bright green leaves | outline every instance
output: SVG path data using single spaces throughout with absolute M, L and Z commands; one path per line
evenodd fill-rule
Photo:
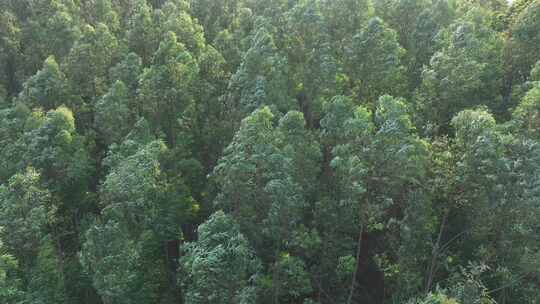
M 474 144 L 478 137 L 481 136 L 490 131 L 494 128 L 496 124 L 495 120 L 491 114 L 484 110 L 466 110 L 461 112 L 453 118 L 451 123 L 456 133 L 456 140 L 461 147 L 470 147 L 470 145 Z
M 186 303 L 191 304 L 206 303 L 210 304 L 215 303 L 238 303 L 245 304 L 256 303 L 255 283 L 257 274 L 260 270 L 260 264 L 248 241 L 240 231 L 240 227 L 236 223 L 232 217 L 219 211 L 211 215 L 207 221 L 198 227 L 198 238 L 196 242 L 186 244 L 183 248 L 185 253 L 180 262 L 181 263 L 182 283 L 186 290 L 184 298 Z

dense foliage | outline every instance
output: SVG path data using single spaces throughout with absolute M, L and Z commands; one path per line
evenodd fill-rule
M 7 304 L 147 304 L 168 303 L 203 304 L 383 304 L 540 304 L 540 0 L 392 0 L 0 0 L 0 302 Z

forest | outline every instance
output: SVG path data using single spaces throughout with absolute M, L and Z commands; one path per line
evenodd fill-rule
M 540 304 L 540 0 L 199 0 L 0 0 L 0 304 Z

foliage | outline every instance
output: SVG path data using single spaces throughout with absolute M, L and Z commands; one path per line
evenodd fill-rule
M 220 303 L 269 304 L 400 303 L 489 304 L 538 303 L 540 280 L 539 200 L 540 196 L 540 0 L 523 0 L 313 0 L 0 0 L 0 302 L 11 304 L 83 303 L 88 304 Z

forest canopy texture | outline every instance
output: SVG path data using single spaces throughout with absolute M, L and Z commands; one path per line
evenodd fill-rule
M 0 304 L 536 304 L 540 303 L 540 0 L 346 0 L 0 0 Z

